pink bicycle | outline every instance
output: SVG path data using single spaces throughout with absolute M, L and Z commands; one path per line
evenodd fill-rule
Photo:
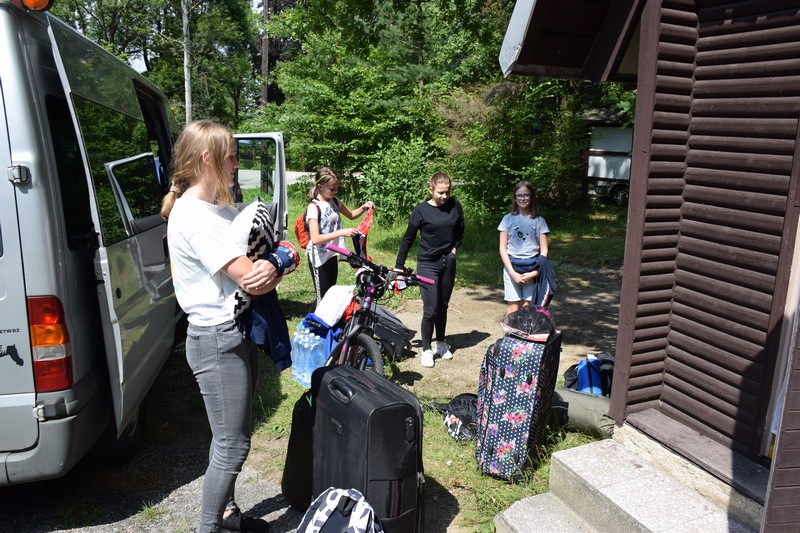
M 358 307 L 344 327 L 341 338 L 328 357 L 325 366 L 336 365 L 348 365 L 362 370 L 369 369 L 384 376 L 384 363 L 381 343 L 376 337 L 375 326 L 379 319 L 375 311 L 376 300 L 380 299 L 388 290 L 404 290 L 408 287 L 422 284 L 433 285 L 433 279 L 413 274 L 410 270 L 399 272 L 392 270 L 385 266 L 377 265 L 346 249 L 329 243 L 327 248 L 346 257 L 347 261 L 356 270 L 356 282 Z

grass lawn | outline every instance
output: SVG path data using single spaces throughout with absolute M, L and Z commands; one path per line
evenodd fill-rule
M 483 475 L 476 467 L 473 442 L 456 442 L 441 427 L 441 414 L 426 411 L 424 432 L 425 444 L 426 498 L 430 501 L 439 498 L 456 498 L 458 512 L 452 524 L 454 529 L 468 531 L 491 531 L 494 516 L 514 502 L 531 495 L 546 492 L 548 488 L 549 458 L 552 452 L 591 442 L 593 437 L 556 428 L 550 430 L 540 465 L 521 483 L 511 484 Z M 542 210 L 550 228 L 550 259 L 557 273 L 563 264 L 591 268 L 622 268 L 626 220 L 626 211 L 609 206 L 594 206 L 579 210 Z M 288 371 L 281 374 L 266 372 L 256 403 L 253 449 L 267 458 L 262 462 L 266 471 L 280 474 L 285 458 L 285 446 L 290 432 L 292 408 L 303 390 Z M 500 268 L 486 266 L 499 264 L 497 225 L 498 221 L 483 224 L 467 220 L 465 240 L 459 252 L 457 287 L 484 285 L 501 287 Z M 296 271 L 282 282 L 279 293 L 291 332 L 305 316 L 314 294 L 304 252 L 301 252 L 301 263 Z M 391 225 L 374 224 L 369 236 L 369 252 L 375 262 L 392 266 L 406 223 L 402 221 Z M 290 227 L 306 204 L 297 188 L 290 189 L 289 222 Z M 419 298 L 418 289 L 413 288 L 403 293 L 406 299 Z M 413 268 L 416 251 L 412 250 L 406 265 Z M 419 398 L 423 404 L 450 398 Z M 256 191 L 245 191 L 245 201 L 253 197 Z M 357 224 L 345 219 L 345 226 Z M 358 205 L 345 199 L 347 205 Z

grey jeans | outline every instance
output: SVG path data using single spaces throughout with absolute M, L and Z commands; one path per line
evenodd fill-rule
M 186 356 L 202 394 L 212 434 L 212 440 L 209 455 L 209 464 L 204 477 L 200 529 L 201 533 L 221 531 L 222 516 L 228 502 L 232 499 L 236 480 L 250 450 L 252 403 L 258 376 L 258 347 L 246 339 L 232 320 L 216 326 L 197 326 L 190 324 L 187 329 Z

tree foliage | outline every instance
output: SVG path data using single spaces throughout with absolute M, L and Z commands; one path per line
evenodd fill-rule
M 418 200 L 420 193 L 404 193 L 438 169 L 451 174 L 471 216 L 495 217 L 508 207 L 509 191 L 521 178 L 535 183 L 540 203 L 569 204 L 580 198 L 585 171 L 589 116 L 598 109 L 614 112 L 625 123 L 632 123 L 635 93 L 618 84 L 518 77 L 503 79 L 496 60 L 514 4 L 495 0 L 355 0 L 273 1 L 252 8 L 247 0 L 209 0 L 192 4 L 191 22 L 195 116 L 214 119 L 246 131 L 284 131 L 289 167 L 310 172 L 326 164 L 338 169 L 357 194 L 385 196 L 372 199 L 386 205 L 379 216 L 406 217 L 411 195 Z M 140 58 L 147 67 L 147 75 L 166 91 L 178 111 L 183 101 L 183 82 L 179 0 L 61 0 L 61 15 L 122 58 Z M 260 80 L 259 42 L 269 39 L 269 80 Z M 259 83 L 269 83 L 271 98 L 267 106 L 257 106 Z M 363 178 L 348 179 L 353 172 Z
M 244 115 L 252 112 L 257 103 L 258 19 L 247 0 L 212 0 L 190 3 L 190 22 L 194 116 L 213 119 L 236 127 Z M 56 4 L 53 12 L 124 60 L 141 63 L 146 70 L 145 74 L 167 93 L 179 117 L 183 117 L 183 53 L 180 0 L 65 0 Z

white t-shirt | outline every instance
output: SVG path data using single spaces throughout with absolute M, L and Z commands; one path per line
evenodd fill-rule
M 306 211 L 306 220 L 317 219 L 319 226 L 320 234 L 328 234 L 343 229 L 340 213 L 338 207 L 338 201 L 328 202 L 317 199 L 316 203 L 311 201 Z M 311 260 L 314 267 L 319 267 L 338 254 L 327 249 L 326 245 L 330 243 L 345 248 L 346 246 L 344 238 L 339 238 L 326 242 L 321 245 L 314 245 L 310 240 L 307 249 L 307 255 Z M 313 202 L 319 207 L 319 210 L 314 207 Z
M 220 269 L 230 261 L 243 254 L 234 243 L 230 231 L 230 223 L 239 212 L 232 206 L 221 207 L 195 198 L 178 198 L 175 203 L 168 220 L 168 240 L 174 288 L 178 302 L 187 315 L 189 323 L 200 326 L 217 325 L 233 319 L 234 295 L 238 285 Z
M 515 258 L 522 259 L 533 257 L 539 254 L 540 250 L 540 246 L 539 235 L 549 233 L 549 228 L 544 218 L 540 216 L 533 218 L 521 215 L 507 214 L 502 219 L 497 230 L 508 233 L 508 255 Z

